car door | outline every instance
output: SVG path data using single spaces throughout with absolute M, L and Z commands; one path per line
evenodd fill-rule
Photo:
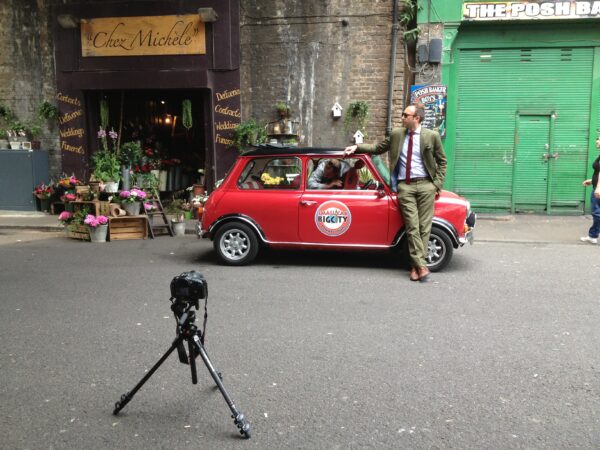
M 301 197 L 300 185 L 301 160 L 296 157 L 265 156 L 250 159 L 240 174 L 235 187 L 227 195 L 228 205 L 220 205 L 221 209 L 230 211 L 252 220 L 264 234 L 266 240 L 273 243 L 298 242 L 298 236 L 298 203 Z
M 359 161 L 366 165 L 358 170 L 359 181 L 357 186 L 352 189 L 308 189 L 308 184 L 300 199 L 299 206 L 299 235 L 302 243 L 330 246 L 361 246 L 376 247 L 389 245 L 388 231 L 389 209 L 390 198 L 381 190 L 376 189 L 378 178 L 364 157 L 358 157 L 347 161 L 352 165 Z M 304 172 L 309 174 L 309 169 Z

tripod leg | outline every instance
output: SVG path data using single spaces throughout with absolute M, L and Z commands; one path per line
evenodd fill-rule
M 198 352 L 202 358 L 207 368 L 229 407 L 232 413 L 232 418 L 234 419 L 234 423 L 240 430 L 240 434 L 247 438 L 251 438 L 251 428 L 244 415 L 236 407 L 224 386 L 220 378 L 208 356 L 197 334 L 194 334 L 193 339 L 197 347 Z
M 179 335 L 168 350 L 141 380 L 132 390 L 126 393 L 121 396 L 120 400 L 115 403 L 115 408 L 112 415 L 117 415 L 121 409 L 125 407 L 137 392 L 143 385 L 153 374 L 168 357 L 183 341 L 183 336 Z
M 192 383 L 193 384 L 197 384 L 198 379 L 197 378 L 197 372 L 195 360 L 197 352 L 192 338 L 188 338 L 188 345 L 189 363 L 191 371 Z

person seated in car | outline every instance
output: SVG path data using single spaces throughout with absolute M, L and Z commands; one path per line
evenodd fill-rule
M 326 189 L 343 188 L 343 177 L 350 168 L 350 165 L 345 161 L 338 159 L 323 159 L 308 179 L 308 189 Z

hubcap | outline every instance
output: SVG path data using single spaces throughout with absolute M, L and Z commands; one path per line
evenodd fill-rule
M 428 266 L 435 266 L 441 261 L 444 256 L 446 250 L 444 242 L 440 239 L 435 236 L 431 236 L 429 240 L 428 248 L 427 257 Z
M 233 229 L 225 233 L 221 238 L 220 247 L 223 254 L 230 260 L 237 260 L 241 259 L 247 255 L 249 251 L 249 240 L 247 235 L 241 231 Z

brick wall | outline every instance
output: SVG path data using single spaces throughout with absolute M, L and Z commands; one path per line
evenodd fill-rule
M 51 30 L 52 2 L 41 0 L 1 0 L 0 5 L 0 103 L 10 107 L 20 121 L 27 122 L 36 118 L 38 105 L 45 100 L 53 102 L 55 91 L 52 34 Z M 45 123 L 42 134 L 39 138 L 43 148 L 48 150 L 51 177 L 60 174 L 60 157 L 57 127 Z
M 385 136 L 392 27 L 392 0 L 338 0 L 323 2 L 268 0 L 242 1 L 241 16 L 241 44 L 242 106 L 243 120 L 253 116 L 263 123 L 277 119 L 274 103 L 285 100 L 292 108 L 292 118 L 300 122 L 304 139 L 301 145 L 330 146 L 344 146 L 349 144 L 354 130 L 344 131 L 343 118 L 334 121 L 330 110 L 336 101 L 346 110 L 350 101 L 363 100 L 369 103 L 370 115 L 367 125 L 368 141 L 380 140 Z M 398 42 L 394 96 L 394 123 L 399 124 L 404 102 L 404 46 L 400 36 Z
M 243 119 L 253 116 L 263 123 L 277 119 L 274 104 L 278 101 L 286 101 L 291 105 L 293 118 L 301 122 L 303 145 L 344 146 L 350 143 L 354 130 L 344 131 L 343 118 L 334 121 L 330 110 L 336 101 L 346 110 L 352 100 L 363 100 L 369 103 L 370 115 L 367 123 L 368 141 L 381 140 L 385 135 L 392 24 L 392 0 L 329 0 L 325 1 L 283 0 L 241 0 L 241 94 Z M 13 109 L 21 120 L 31 120 L 35 115 L 37 107 L 44 100 L 53 101 L 56 91 L 54 68 L 53 28 L 56 24 L 56 7 L 80 3 L 84 0 L 1 0 L 0 5 L 0 102 Z M 398 125 L 405 100 L 405 65 L 404 48 L 401 29 L 399 33 L 393 104 L 393 123 Z M 50 151 L 50 174 L 55 177 L 62 171 L 57 127 L 46 126 L 41 137 L 42 147 Z

